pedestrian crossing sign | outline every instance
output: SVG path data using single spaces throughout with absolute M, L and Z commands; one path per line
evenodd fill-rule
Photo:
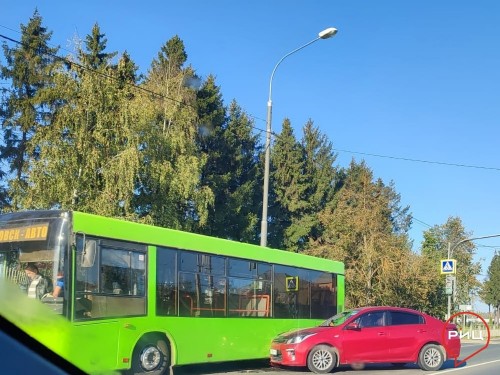
M 299 281 L 297 276 L 292 276 L 294 277 L 286 277 L 286 291 L 290 292 L 291 291 L 298 291 L 299 289 Z
M 454 259 L 443 259 L 445 260 L 441 260 L 441 274 L 455 274 L 456 272 L 456 260 Z

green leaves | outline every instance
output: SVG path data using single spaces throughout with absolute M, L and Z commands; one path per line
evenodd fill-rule
M 473 258 L 475 249 L 474 243 L 470 241 L 460 243 L 461 241 L 471 237 L 470 233 L 466 232 L 464 227 L 460 218 L 456 217 L 449 217 L 446 223 L 442 225 L 437 225 L 424 232 L 424 240 L 422 244 L 422 255 L 430 260 L 431 267 L 427 272 L 433 274 L 436 280 L 434 288 L 434 295 L 444 289 L 444 278 L 440 273 L 439 263 L 441 259 L 447 259 L 449 250 L 451 250 L 450 257 L 457 260 L 457 272 L 456 276 L 457 280 L 456 284 L 457 288 L 454 298 L 454 305 L 465 304 L 470 304 L 472 298 L 477 292 L 480 285 L 476 277 L 481 272 L 481 267 L 478 262 L 474 262 Z M 447 309 L 447 299 L 443 298 L 436 301 L 435 306 L 436 310 L 440 315 L 444 316 Z
M 49 48 L 51 33 L 43 26 L 41 16 L 36 12 L 27 25 L 21 25 L 22 44 L 10 48 L 4 45 L 5 65 L 1 65 L 1 77 L 12 86 L 5 91 L 0 109 L 4 143 L 0 155 L 8 169 L 0 172 L 6 189 L 0 195 L 4 210 L 66 208 L 141 221 L 240 241 L 258 243 L 262 207 L 263 147 L 253 119 L 234 101 L 227 106 L 213 76 L 202 79 L 190 65 L 183 41 L 176 35 L 163 44 L 145 76 L 137 76 L 138 68 L 126 51 L 116 60 L 117 52 L 107 50 L 107 38 L 96 22 L 75 55 L 65 60 L 56 57 L 57 48 Z M 412 252 L 407 233 L 412 222 L 408 207 L 402 207 L 394 185 L 377 179 L 365 162 L 353 162 L 345 169 L 337 166 L 332 144 L 310 120 L 303 126 L 301 135 L 296 136 L 290 120 L 284 119 L 281 133 L 272 140 L 269 209 L 269 245 L 289 251 L 303 252 L 346 262 L 347 305 L 392 304 L 413 307 L 424 306 L 426 311 L 441 315 L 445 302 L 441 279 L 434 264 L 446 253 L 448 242 L 456 243 L 467 236 L 457 217 L 426 232 L 421 255 Z M 465 301 L 468 289 L 477 290 L 476 276 L 480 267 L 472 261 L 474 246 L 469 243 L 459 246 L 454 254 L 458 261 L 460 293 L 458 299 Z M 498 290 L 493 272 L 484 289 L 489 301 L 498 302 L 492 290 Z
M 500 256 L 496 251 L 488 268 L 487 277 L 482 286 L 479 293 L 482 299 L 486 304 L 491 305 L 495 308 L 497 316 L 495 321 L 499 322 L 500 314 Z

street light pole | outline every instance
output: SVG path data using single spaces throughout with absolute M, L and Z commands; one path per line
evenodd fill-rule
M 285 58 L 321 39 L 327 39 L 333 36 L 337 33 L 337 29 L 332 27 L 333 28 L 328 28 L 320 32 L 316 38 L 309 42 L 293 50 L 282 57 L 277 63 L 272 71 L 269 83 L 269 93 L 267 105 L 266 130 L 265 155 L 264 181 L 263 188 L 263 202 L 261 226 L 260 245 L 266 248 L 267 244 L 268 214 L 269 179 L 270 169 L 270 153 L 271 133 L 272 111 L 272 86 L 273 78 L 277 68 Z
M 490 235 L 477 237 L 467 238 L 462 240 L 458 242 L 451 248 L 451 242 L 448 242 L 448 259 L 450 259 L 453 254 L 453 252 L 457 247 L 463 243 L 470 241 L 481 239 L 491 238 L 496 237 L 500 237 L 500 234 L 493 234 L 495 235 Z M 449 319 L 451 315 L 451 295 L 448 295 L 447 317 L 447 319 Z M 456 280 L 455 283 L 454 288 L 456 288 Z

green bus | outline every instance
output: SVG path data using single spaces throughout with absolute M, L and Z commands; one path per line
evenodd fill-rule
M 63 316 L 72 328 L 71 336 L 93 338 L 92 345 L 99 350 L 101 368 L 131 371 L 135 374 L 164 374 L 172 366 L 264 358 L 268 357 L 270 341 L 276 334 L 292 329 L 311 326 L 343 310 L 344 306 L 344 265 L 340 262 L 191 233 L 73 211 L 48 210 L 15 212 L 0 215 L 0 273 L 4 279 L 14 281 L 26 294 L 23 298 Z M 34 264 L 48 284 L 62 286 L 62 292 L 58 296 L 48 293 L 38 301 L 32 298 L 34 289 L 26 275 Z M 62 341 L 51 332 L 41 339 L 43 344 L 74 363 L 75 358 L 66 358 L 84 353 L 77 339 L 65 340 L 66 345 L 78 346 L 66 351 L 54 341 Z M 34 336 L 39 327 L 23 322 L 23 329 Z M 85 361 L 96 361 L 96 357 L 76 361 L 85 368 Z M 0 313 L 7 307 L 0 305 Z

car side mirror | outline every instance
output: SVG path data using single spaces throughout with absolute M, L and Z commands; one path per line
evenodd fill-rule
M 345 326 L 345 329 L 348 330 L 352 330 L 359 331 L 361 329 L 358 323 L 352 322 Z

